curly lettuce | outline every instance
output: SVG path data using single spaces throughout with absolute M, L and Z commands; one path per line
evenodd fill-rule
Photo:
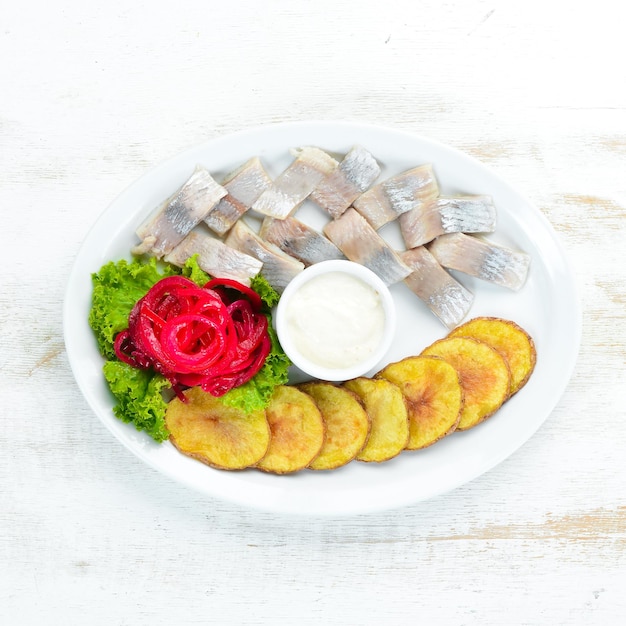
M 164 277 L 181 273 L 178 269 L 168 265 L 158 268 L 156 259 L 152 258 L 146 262 L 135 260 L 129 263 L 125 260 L 107 263 L 96 273 L 92 274 L 93 291 L 92 296 L 92 307 L 89 314 L 89 324 L 95 334 L 101 354 L 108 359 L 115 359 L 113 344 L 116 335 L 128 327 L 128 317 L 135 303 L 145 295 L 151 287 Z
M 281 347 L 276 334 L 272 326 L 271 309 L 277 304 L 280 296 L 260 273 L 251 280 L 251 286 L 260 296 L 264 306 L 263 311 L 268 318 L 268 333 L 271 340 L 272 348 L 261 370 L 249 381 L 238 387 L 231 390 L 221 398 L 226 405 L 238 407 L 248 413 L 264 408 L 268 405 L 275 387 L 288 382 L 288 370 L 291 363 Z
M 242 409 L 247 413 L 264 408 L 268 405 L 275 387 L 288 382 L 288 370 L 291 363 L 280 346 L 275 332 L 271 326 L 271 319 L 268 331 L 272 344 L 271 350 L 261 370 L 250 380 L 242 385 L 231 390 L 222 397 L 224 404 Z
M 278 293 L 267 281 L 261 274 L 259 274 L 251 279 L 251 288 L 258 293 L 265 306 L 266 311 L 271 310 L 278 302 L 280 298 Z
M 156 442 L 165 441 L 170 436 L 165 424 L 166 403 L 161 392 L 170 388 L 169 382 L 162 376 L 147 370 L 140 370 L 118 360 L 106 361 L 103 367 L 104 376 L 112 393 L 117 401 L 117 405 L 113 409 L 115 416 L 127 423 L 132 423 L 138 430 L 147 432 Z

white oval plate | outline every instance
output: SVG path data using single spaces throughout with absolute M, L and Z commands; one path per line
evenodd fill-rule
M 529 439 L 553 410 L 571 377 L 580 344 L 581 314 L 573 277 L 555 233 L 541 213 L 484 165 L 460 152 L 439 143 L 396 130 L 354 123 L 310 122 L 269 126 L 225 136 L 199 145 L 155 167 L 127 189 L 104 212 L 88 234 L 80 250 L 69 279 L 64 307 L 64 329 L 67 352 L 77 383 L 93 410 L 115 437 L 143 461 L 170 477 L 205 494 L 263 510 L 301 515 L 346 515 L 382 510 L 430 498 L 473 480 L 505 459 Z M 526 251 L 532 258 L 527 284 L 517 293 L 455 274 L 476 296 L 469 318 L 482 315 L 508 317 L 524 327 L 535 340 L 538 355 L 536 369 L 528 384 L 488 420 L 470 431 L 454 433 L 423 451 L 404 452 L 394 459 L 380 464 L 351 463 L 341 469 L 325 472 L 304 471 L 288 476 L 275 476 L 252 470 L 229 472 L 216 470 L 180 454 L 169 442 L 160 445 L 113 416 L 113 401 L 101 372 L 103 363 L 87 320 L 91 302 L 91 274 L 111 259 L 130 258 L 129 249 L 137 242 L 134 232 L 139 222 L 189 177 L 197 163 L 205 166 L 219 179 L 253 155 L 258 155 L 274 177 L 291 162 L 290 148 L 313 144 L 331 152 L 344 153 L 357 143 L 365 147 L 379 160 L 383 169 L 381 179 L 422 163 L 433 163 L 443 193 L 490 194 L 498 210 L 498 230 L 488 239 Z M 387 363 L 418 352 L 447 333 L 445 328 L 402 283 L 392 287 L 398 311 L 398 333 L 387 358 Z M 306 204 L 297 215 L 315 226 L 323 224 L 321 209 Z M 398 247 L 401 241 L 393 223 L 380 232 Z

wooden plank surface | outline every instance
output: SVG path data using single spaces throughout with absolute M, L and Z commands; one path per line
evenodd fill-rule
M 590 3 L 480 1 L 363 3 L 322 1 L 103 3 L 25 1 L 0 4 L 0 209 L 5 216 L 0 233 L 4 257 L 0 295 L 0 451 L 0 622 L 4 624 L 483 624 L 618 625 L 626 620 L 626 443 L 625 374 L 626 72 L 621 11 L 612 0 Z M 482 160 L 538 206 L 559 234 L 577 277 L 583 309 L 582 347 L 571 383 L 549 419 L 524 447 L 489 473 L 448 494 L 398 510 L 338 519 L 302 519 L 261 513 L 199 495 L 164 478 L 127 452 L 96 419 L 73 381 L 62 339 L 62 306 L 67 276 L 88 229 L 117 194 L 158 162 L 204 140 L 260 124 L 310 119 L 355 120 L 398 128 L 437 139 Z

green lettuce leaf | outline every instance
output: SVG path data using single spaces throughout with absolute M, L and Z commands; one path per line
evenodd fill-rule
M 136 369 L 125 363 L 116 360 L 106 362 L 103 368 L 104 375 L 111 390 L 118 403 L 113 409 L 114 415 L 126 423 L 133 423 L 137 430 L 144 431 L 158 442 L 162 442 L 170 436 L 165 424 L 165 413 L 167 404 L 161 392 L 166 389 L 171 388 L 169 382 L 162 376 L 147 370 Z
M 268 330 L 272 343 L 272 348 L 261 370 L 248 382 L 227 392 L 221 399 L 224 404 L 242 409 L 247 413 L 267 407 L 272 396 L 275 386 L 288 383 L 288 370 L 291 363 L 280 345 L 276 334 L 271 325 L 271 319 L 268 319 Z
M 258 293 L 268 311 L 278 303 L 280 296 L 278 293 L 261 274 L 259 274 L 251 279 L 251 288 Z
M 116 334 L 128 327 L 128 317 L 135 303 L 157 282 L 164 277 L 179 273 L 178 269 L 167 265 L 159 269 L 155 258 L 151 258 L 147 263 L 137 259 L 129 263 L 125 260 L 107 263 L 96 273 L 92 274 L 93 291 L 92 296 L 92 306 L 89 316 L 89 323 L 95 334 L 101 354 L 108 359 L 115 358 L 113 344 Z
M 155 440 L 161 442 L 169 437 L 164 420 L 166 403 L 161 392 L 171 387 L 170 383 L 162 376 L 150 370 L 139 370 L 117 360 L 113 346 L 115 335 L 128 327 L 128 316 L 136 302 L 146 294 L 148 290 L 162 278 L 180 273 L 180 269 L 164 264 L 160 268 L 155 258 L 145 261 L 137 258 L 131 262 L 124 260 L 108 263 L 92 275 L 93 289 L 89 323 L 95 334 L 100 352 L 107 360 L 103 367 L 104 375 L 117 403 L 113 410 L 114 414 L 124 422 L 133 423 L 137 429 L 145 431 Z
M 263 311 L 268 319 L 268 332 L 273 346 L 261 370 L 249 381 L 238 387 L 227 392 L 222 398 L 224 404 L 242 409 L 247 413 L 267 407 L 272 396 L 275 386 L 288 383 L 288 370 L 291 363 L 281 347 L 272 325 L 271 309 L 278 303 L 280 296 L 271 286 L 264 277 L 259 274 L 251 280 L 251 286 L 260 296 L 264 305 Z
M 200 286 L 204 286 L 211 278 L 210 275 L 203 271 L 198 264 L 198 254 L 195 254 L 186 261 L 182 269 L 182 274 Z

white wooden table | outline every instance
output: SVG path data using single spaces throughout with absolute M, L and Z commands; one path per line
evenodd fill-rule
M 521 624 L 614 625 L 626 623 L 626 419 L 625 376 L 626 70 L 622 12 L 613 0 L 590 3 L 486 1 L 356 3 L 331 1 L 123 2 L 92 3 L 27 1 L 0 3 L 0 208 L 4 216 L 0 237 L 4 253 L 0 299 L 0 469 L 0 623 L 8 625 L 267 624 Z M 444 496 L 388 512 L 337 519 L 283 518 L 204 497 L 164 478 L 127 452 L 90 411 L 71 375 L 62 338 L 62 305 L 68 273 L 87 230 L 118 193 L 156 163 L 200 141 L 259 124 L 310 119 L 357 120 L 411 131 L 454 146 L 484 161 L 540 208 L 559 233 L 579 281 L 584 318 L 581 352 L 570 386 L 545 424 L 517 453 L 485 475 Z

